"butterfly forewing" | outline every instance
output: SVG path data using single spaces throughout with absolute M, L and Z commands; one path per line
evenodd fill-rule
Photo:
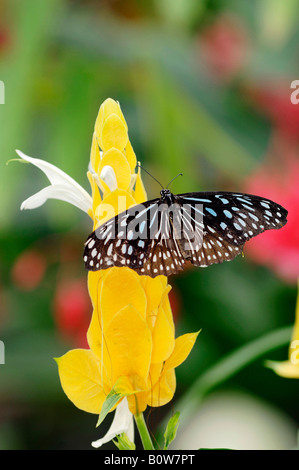
M 183 205 L 189 204 L 193 206 L 195 205 L 202 204 L 204 213 L 203 218 L 206 231 L 219 234 L 230 242 L 236 245 L 242 245 L 251 238 L 268 229 L 280 229 L 286 222 L 287 211 L 281 206 L 267 199 L 256 196 L 245 194 L 225 192 L 207 192 L 205 193 L 189 193 L 180 195 L 180 200 Z
M 205 192 L 174 195 L 165 190 L 160 193 L 162 197 L 133 207 L 106 222 L 88 237 L 85 245 L 84 258 L 86 268 L 90 270 L 106 269 L 112 266 L 126 266 L 135 270 L 138 274 L 151 276 L 177 274 L 188 261 L 197 266 L 203 267 L 231 260 L 242 252 L 244 243 L 265 230 L 281 228 L 286 222 L 287 211 L 281 206 L 267 199 L 247 194 L 224 192 Z

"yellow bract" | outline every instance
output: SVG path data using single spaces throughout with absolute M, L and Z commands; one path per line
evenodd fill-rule
M 94 228 L 102 224 L 107 221 L 111 218 L 116 216 L 119 213 L 124 211 L 130 207 L 136 204 L 135 200 L 131 194 L 127 191 L 122 189 L 117 189 L 105 196 L 102 201 L 97 207 L 94 212 Z
M 89 350 L 78 349 L 69 352 L 57 360 L 62 387 L 69 398 L 77 407 L 88 412 L 99 414 L 106 397 L 113 388 L 121 388 L 121 393 L 127 396 L 130 411 L 134 414 L 144 411 L 147 406 L 161 406 L 172 399 L 176 386 L 175 373 L 174 369 L 185 360 L 192 348 L 198 333 L 183 335 L 175 340 L 175 330 L 168 295 L 171 288 L 163 275 L 155 278 L 140 275 L 127 267 L 113 267 L 104 271 L 88 272 L 88 286 L 93 308 L 93 312 L 87 335 Z M 118 103 L 108 98 L 101 106 L 95 125 L 90 158 L 91 170 L 88 175 L 92 191 L 93 204 L 90 212 L 94 225 L 94 229 L 109 219 L 133 205 L 144 202 L 147 198 L 140 174 L 140 167 L 135 174 L 136 157 L 128 136 L 128 128 Z
M 100 413 L 101 409 L 106 397 L 102 386 L 101 371 L 99 361 L 91 350 L 78 349 L 70 351 L 60 358 L 55 360 L 58 364 L 61 383 L 63 389 L 68 397 L 78 408 L 91 413 Z
M 121 151 L 116 148 L 111 148 L 106 152 L 104 153 L 99 165 L 97 172 L 100 175 L 102 170 L 105 166 L 109 166 L 113 169 L 116 176 L 117 183 L 117 187 L 121 189 L 126 189 L 129 187 L 131 180 L 131 169 L 128 161 L 125 155 Z
M 146 317 L 146 313 L 147 299 L 144 290 L 140 281 L 140 277 L 135 272 L 128 268 L 124 267 L 125 268 L 112 268 L 108 270 L 106 275 L 103 280 L 100 296 L 100 304 L 103 324 L 106 325 L 119 310 L 128 305 L 134 306 L 145 321 Z
M 295 317 L 295 322 L 292 336 L 289 348 L 288 360 L 284 361 L 268 361 L 267 365 L 271 368 L 279 375 L 286 378 L 295 378 L 299 379 L 299 278 L 298 281 L 298 292 Z

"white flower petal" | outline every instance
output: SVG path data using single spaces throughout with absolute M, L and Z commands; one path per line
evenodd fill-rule
M 96 441 L 92 442 L 92 445 L 95 449 L 100 447 L 114 438 L 118 435 L 122 433 L 126 433 L 131 441 L 134 441 L 134 427 L 133 416 L 128 407 L 128 403 L 125 397 L 118 406 L 117 406 L 112 424 L 107 432 L 104 437 Z
M 109 187 L 110 191 L 113 191 L 117 189 L 117 181 L 116 176 L 114 170 L 111 166 L 107 165 L 105 166 L 104 166 L 101 172 L 100 177 L 107 185 Z
M 85 212 L 87 212 L 92 206 L 92 198 L 74 179 L 55 166 L 43 160 L 30 157 L 18 150 L 16 150 L 17 154 L 23 159 L 31 163 L 43 171 L 52 185 L 45 188 L 24 201 L 21 206 L 21 209 L 32 209 L 41 206 L 48 199 L 59 199 L 71 203 Z
M 69 188 L 65 186 L 61 185 L 51 185 L 44 188 L 24 201 L 21 205 L 21 210 L 32 209 L 39 207 L 45 203 L 49 199 L 56 199 L 64 201 L 69 203 L 77 207 L 87 213 L 91 206 L 89 201 L 77 196 L 79 195 Z

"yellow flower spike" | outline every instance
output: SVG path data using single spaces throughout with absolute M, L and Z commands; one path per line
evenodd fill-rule
M 126 190 L 129 188 L 131 181 L 131 171 L 130 166 L 126 158 L 123 153 L 119 150 L 115 148 L 111 148 L 106 152 L 104 153 L 97 170 L 98 174 L 100 175 L 102 170 L 105 166 L 109 166 L 113 168 L 116 177 L 117 183 L 117 188 Z
M 105 341 L 107 345 L 107 356 L 103 362 L 111 361 L 111 368 L 112 374 L 111 381 L 113 385 L 119 377 L 125 376 L 132 379 L 132 384 L 134 388 L 138 387 L 138 382 L 144 386 L 149 370 L 152 350 L 152 339 L 150 331 L 143 316 L 132 305 L 128 305 L 116 313 L 111 319 L 109 324 L 105 330 Z
M 87 333 L 88 349 L 78 349 L 70 351 L 57 360 L 62 388 L 70 400 L 79 408 L 87 412 L 99 414 L 103 420 L 108 412 L 116 408 L 115 421 L 120 419 L 121 423 L 112 424 L 113 432 L 93 444 L 97 447 L 128 429 L 123 423 L 132 424 L 132 413 L 137 415 L 135 420 L 146 449 L 153 449 L 149 436 L 145 434 L 140 414 L 149 406 L 162 406 L 172 399 L 176 387 L 175 368 L 185 360 L 193 347 L 198 333 L 187 334 L 175 339 L 175 329 L 168 295 L 171 288 L 165 276 L 150 277 L 138 275 L 136 271 L 123 266 L 88 273 L 88 287 L 93 309 L 92 317 Z M 95 124 L 90 154 L 90 170 L 87 174 L 91 189 L 91 195 L 66 174 L 47 162 L 29 157 L 18 151 L 19 156 L 42 169 L 49 179 L 54 181 L 51 196 L 72 203 L 90 216 L 93 221 L 93 230 L 106 221 L 129 208 L 148 199 L 142 180 L 140 166 L 135 174 L 137 159 L 128 136 L 128 128 L 120 107 L 117 102 L 109 98 L 101 105 Z M 22 208 L 32 208 L 45 202 L 38 193 L 22 203 Z M 294 335 L 298 338 L 298 322 Z M 61 196 L 60 181 L 63 187 L 63 195 Z M 93 251 L 94 257 L 100 255 Z
M 100 303 L 104 330 L 109 323 L 117 312 L 123 308 L 129 305 L 135 308 L 145 321 L 146 317 L 147 299 L 144 290 L 140 281 L 140 276 L 132 270 L 125 267 L 121 268 L 113 267 L 109 271 L 103 280 L 100 296 Z
M 100 371 L 100 366 L 98 360 L 91 350 L 76 349 L 68 352 L 63 356 L 56 359 L 58 366 L 60 379 L 63 390 L 70 400 L 81 410 L 91 413 L 99 414 L 106 397 L 103 390 L 103 386 Z

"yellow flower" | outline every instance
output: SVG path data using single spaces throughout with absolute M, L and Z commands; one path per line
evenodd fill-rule
M 295 317 L 295 322 L 292 336 L 289 348 L 288 360 L 284 361 L 268 361 L 267 366 L 271 368 L 279 375 L 286 378 L 299 378 L 299 278 L 298 281 L 298 292 Z
M 169 402 L 174 395 L 176 383 L 174 369 L 186 359 L 197 337 L 196 333 L 183 335 L 175 340 L 173 323 L 168 296 L 169 289 L 164 280 L 158 277 L 154 279 L 139 276 L 130 269 L 126 268 L 112 268 L 103 273 L 98 280 L 98 289 L 94 292 L 99 300 L 95 305 L 87 337 L 90 349 L 70 351 L 58 360 L 59 372 L 62 386 L 69 399 L 79 408 L 87 412 L 99 414 L 108 393 L 115 388 L 127 397 L 130 411 L 134 414 L 144 411 L 147 406 L 160 406 Z M 153 292 L 153 297 L 149 302 L 147 292 Z
M 104 271 L 88 272 L 88 286 L 93 306 L 93 314 L 87 336 L 90 350 L 72 350 L 58 360 L 59 372 L 63 390 L 76 406 L 88 412 L 99 414 L 107 395 L 115 386 L 127 398 L 130 411 L 134 414 L 142 412 L 149 406 L 161 406 L 170 401 L 174 395 L 176 384 L 174 369 L 186 359 L 197 337 L 197 333 L 187 334 L 175 339 L 174 325 L 168 295 L 170 287 L 165 276 L 159 276 L 154 279 L 147 276 L 140 276 L 130 269 L 113 267 Z M 88 175 L 92 187 L 93 203 L 90 213 L 94 222 L 93 230 L 111 217 L 133 205 L 146 201 L 146 195 L 140 175 L 140 170 L 135 175 L 136 158 L 128 136 L 128 129 L 119 105 L 109 98 L 102 104 L 96 121 L 91 151 L 91 170 Z M 99 187 L 104 195 L 101 199 Z
M 139 167 L 136 175 L 135 171 L 137 160 L 128 136 L 128 128 L 118 103 L 111 99 L 107 99 L 101 106 L 96 121 L 92 141 L 90 163 L 91 171 L 88 172 L 88 177 L 91 184 L 93 202 L 90 214 L 94 221 L 93 230 L 110 218 L 131 206 L 145 201 L 147 197 L 141 178 Z M 109 207 L 113 212 L 104 213 Z M 100 191 L 101 190 L 104 198 L 101 198 Z
M 99 414 L 114 390 L 118 399 L 108 412 L 117 407 L 114 421 L 107 435 L 93 444 L 96 448 L 115 435 L 120 433 L 132 431 L 132 414 L 139 415 L 149 406 L 162 406 L 172 399 L 176 387 L 175 368 L 185 360 L 194 344 L 198 333 L 187 334 L 175 339 L 175 330 L 168 295 L 171 288 L 165 276 L 150 277 L 140 276 L 128 267 L 113 268 L 88 273 L 88 287 L 93 307 L 92 319 L 87 334 L 89 349 L 79 349 L 70 351 L 57 360 L 62 387 L 69 398 L 77 407 L 87 412 Z M 134 205 L 146 201 L 147 197 L 140 174 L 140 167 L 136 173 L 136 157 L 128 136 L 128 127 L 118 103 L 108 98 L 101 106 L 96 120 L 92 140 L 89 169 L 87 173 L 91 188 L 91 195 L 62 170 L 43 160 L 30 157 L 17 150 L 19 157 L 41 169 L 51 184 L 22 202 L 21 209 L 33 209 L 42 205 L 49 199 L 59 199 L 73 204 L 88 214 L 93 220 L 93 230 L 112 217 Z

